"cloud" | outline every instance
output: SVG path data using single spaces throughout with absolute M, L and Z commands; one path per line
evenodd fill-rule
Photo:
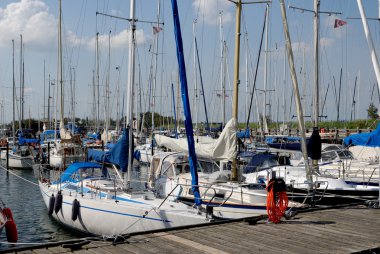
M 11 44 L 11 40 L 14 39 L 16 44 L 19 42 L 21 33 L 23 36 L 23 41 L 28 50 L 37 51 L 54 51 L 57 47 L 57 30 L 58 22 L 56 16 L 49 13 L 49 8 L 42 0 L 22 0 L 19 2 L 9 4 L 4 8 L 0 8 L 0 39 L 0 47 L 9 48 Z M 96 37 L 79 37 L 72 31 L 66 27 L 62 27 L 63 35 L 63 43 L 70 47 L 83 45 L 88 50 L 94 50 Z M 129 39 L 129 34 L 127 29 L 116 34 L 111 34 L 111 43 L 112 47 L 117 48 L 127 47 Z M 145 43 L 146 37 L 142 30 L 136 30 L 136 40 L 137 44 Z M 104 35 L 100 35 L 99 42 L 99 46 L 108 47 L 108 34 Z M 117 14 L 116 10 L 111 13 Z
M 8 4 L 4 9 L 0 8 L 0 34 L 3 34 L 0 38 L 0 47 L 9 47 L 12 39 L 18 40 L 21 33 L 23 36 L 23 42 L 28 45 L 29 48 L 40 50 L 55 46 L 56 37 L 57 23 L 56 18 L 51 14 L 49 14 L 49 8 L 45 3 L 39 0 L 21 0 L 23 1 Z
M 232 13 L 228 10 L 231 10 L 231 6 L 234 6 L 231 2 L 223 0 L 195 0 L 193 3 L 193 7 L 195 11 L 195 13 L 199 13 L 199 18 L 205 19 L 204 20 L 206 24 L 214 25 L 218 25 L 220 21 L 220 12 L 224 13 L 223 14 L 222 18 L 224 24 L 232 22 L 234 19 Z
M 111 34 L 111 46 L 113 49 L 117 49 L 124 48 L 128 47 L 129 43 L 130 34 L 130 30 L 124 30 L 116 34 L 112 34 L 112 31 Z M 101 48 L 108 48 L 108 44 L 109 36 L 108 34 L 100 34 L 98 40 L 100 49 Z M 136 33 L 136 42 L 137 44 L 141 44 L 145 43 L 147 39 L 145 35 L 143 30 L 137 29 L 135 33 Z M 88 50 L 92 50 L 95 48 L 96 42 L 96 37 L 85 39 L 84 39 L 83 43 L 85 44 Z M 75 43 L 75 37 L 72 38 L 72 43 Z

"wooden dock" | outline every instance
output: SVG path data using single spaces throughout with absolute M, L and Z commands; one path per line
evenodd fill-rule
M 137 235 L 131 236 L 122 243 L 115 244 L 105 241 L 99 241 L 83 242 L 84 245 L 77 250 L 70 249 L 68 244 L 53 247 L 43 246 L 17 250 L 17 253 L 36 253 L 40 254 L 61 253 L 95 254 L 100 253 L 110 254 L 129 253 L 178 253 L 182 254 L 193 253 L 275 253 L 380 253 L 380 209 L 374 209 L 363 206 L 352 206 L 336 209 L 326 209 L 301 212 L 291 219 L 285 220 L 278 224 L 268 223 L 265 218 L 253 223 L 244 220 L 193 228 Z

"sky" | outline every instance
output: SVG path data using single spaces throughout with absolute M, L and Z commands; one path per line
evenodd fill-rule
M 126 91 L 128 79 L 129 22 L 125 19 L 130 17 L 129 0 L 62 0 L 63 56 L 65 117 L 75 114 L 75 117 L 94 119 L 94 75 L 99 65 L 100 119 L 109 116 L 114 119 L 123 113 L 122 106 L 127 104 Z M 16 105 L 19 105 L 20 77 L 24 75 L 24 118 L 47 119 L 49 83 L 50 87 L 50 110 L 53 117 L 56 111 L 58 23 L 58 0 L 24 0 L 18 1 L 0 0 L 0 122 L 9 123 L 12 119 L 12 84 L 13 71 L 12 40 L 14 40 L 15 81 L 17 94 Z M 371 102 L 379 106 L 379 98 L 368 46 L 361 21 L 356 0 L 321 0 L 320 12 L 337 12 L 342 14 L 320 14 L 320 111 L 327 121 L 337 120 L 339 99 L 339 120 L 364 119 L 368 116 L 366 110 Z M 235 40 L 235 5 L 228 0 L 178 0 L 179 13 L 184 46 L 189 94 L 191 98 L 193 122 L 205 122 L 205 113 L 201 85 L 202 79 L 209 122 L 220 122 L 222 118 L 221 80 L 226 80 L 226 119 L 231 118 Z M 147 111 L 154 105 L 155 111 L 163 115 L 173 116 L 172 83 L 174 88 L 175 100 L 178 105 L 178 73 L 171 7 L 171 0 L 136 0 L 136 33 L 137 47 L 136 52 L 135 95 L 137 108 Z M 295 109 L 288 64 L 285 60 L 284 49 L 285 43 L 279 1 L 274 0 L 270 5 L 268 23 L 268 47 L 264 38 L 258 71 L 250 121 L 256 121 L 264 109 L 273 121 L 295 121 Z M 292 0 L 285 2 L 297 74 L 306 120 L 312 113 L 312 90 L 314 75 L 313 44 L 313 13 L 288 7 L 293 6 L 307 10 L 313 10 L 313 0 Z M 245 122 L 247 118 L 265 13 L 266 4 L 243 5 L 241 29 L 239 104 L 239 122 Z M 367 17 L 379 18 L 379 0 L 363 0 Z M 380 45 L 380 21 L 370 20 L 369 24 L 377 53 Z M 21 34 L 23 39 L 24 71 L 20 71 Z M 105 98 L 107 84 L 109 84 L 110 109 L 106 113 Z M 194 36 L 196 36 L 201 75 L 194 50 Z M 334 29 L 334 19 L 345 20 L 347 24 Z M 150 88 L 156 86 L 153 104 Z M 163 30 L 154 35 L 153 28 L 158 26 Z M 98 57 L 96 57 L 96 33 L 98 37 Z M 221 57 L 224 44 L 225 57 Z M 180 108 L 179 118 L 183 118 Z M 264 108 L 264 96 L 267 102 Z

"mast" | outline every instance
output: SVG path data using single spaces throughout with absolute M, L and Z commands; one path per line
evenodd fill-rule
M 14 146 L 15 144 L 15 102 L 16 94 L 15 77 L 15 68 L 14 51 L 14 40 L 12 40 L 12 60 L 13 58 L 12 65 L 12 74 L 13 92 L 13 97 L 14 99 L 12 100 L 13 106 L 13 116 L 12 126 L 13 142 Z
M 249 85 L 249 81 L 248 77 L 249 75 L 248 70 L 249 72 L 248 65 L 248 36 L 247 32 L 243 35 L 245 35 L 245 51 L 246 49 L 245 56 L 245 75 L 246 87 L 245 104 L 246 104 L 245 111 L 245 118 L 248 119 L 248 100 L 249 90 L 248 92 Z
M 236 6 L 236 18 L 235 37 L 235 41 L 234 64 L 234 81 L 233 86 L 234 84 L 233 93 L 233 102 L 232 117 L 234 120 L 237 127 L 238 119 L 238 102 L 239 82 L 240 84 L 239 78 L 239 74 L 240 52 L 240 36 L 241 36 L 240 32 L 241 28 L 240 28 L 242 5 L 242 0 L 237 0 L 239 1 L 235 2 Z M 235 156 L 232 163 L 231 176 L 232 181 L 236 181 L 238 180 L 237 169 L 237 160 Z
M 268 133 L 267 116 L 267 78 L 268 58 L 268 32 L 269 12 L 269 4 L 267 4 L 266 13 L 266 17 L 265 24 L 266 22 L 265 31 L 265 46 L 264 53 L 265 51 L 264 66 L 265 66 L 264 71 L 264 91 L 263 104 L 264 102 L 263 109 L 263 130 L 264 134 Z
M 366 18 L 366 15 L 361 0 L 357 0 L 358 5 L 363 25 L 364 30 L 369 48 L 372 62 L 376 77 L 378 86 L 378 90 L 380 90 L 380 69 L 378 60 L 370 31 L 368 25 Z M 378 204 L 380 204 L 380 177 L 379 178 L 379 195 Z M 380 164 L 379 166 L 379 173 L 378 171 L 379 177 L 380 175 Z M 380 14 L 380 6 L 379 8 L 379 16 Z M 379 2 L 379 7 L 380 5 L 380 0 Z
M 225 86 L 224 60 L 224 47 L 223 30 L 223 26 L 222 19 L 223 13 L 222 11 L 218 14 L 220 14 L 220 53 L 221 60 L 220 71 L 220 78 L 221 92 L 222 112 L 222 125 L 224 128 L 226 120 L 225 117 Z
M 64 98 L 63 81 L 63 76 L 62 57 L 62 30 L 61 23 L 62 15 L 61 0 L 59 0 L 59 14 L 58 33 L 58 80 L 60 87 L 60 128 L 65 125 L 64 124 L 64 101 L 63 96 Z
M 314 67 L 314 99 L 313 97 L 314 105 L 314 127 L 318 129 L 319 117 L 319 16 L 320 0 L 314 0 L 314 58 L 315 62 Z
M 111 43 L 111 30 L 109 31 L 108 42 L 108 68 L 107 72 L 106 89 L 106 108 L 105 125 L 106 139 L 106 143 L 108 143 L 108 134 L 110 122 L 110 80 L 110 74 L 111 56 L 111 49 L 110 51 Z
M 198 130 L 198 109 L 197 105 L 198 101 L 198 92 L 197 73 L 197 61 L 196 48 L 195 46 L 196 42 L 196 38 L 195 27 L 197 22 L 196 18 L 193 22 L 193 30 L 194 44 L 193 55 L 194 67 L 193 71 L 194 79 L 194 106 L 193 106 L 195 114 L 195 122 L 196 130 Z M 173 97 L 173 103 L 175 103 L 175 99 Z M 176 118 L 175 120 L 175 127 L 176 125 Z M 177 136 L 177 129 L 176 131 L 176 138 Z M 173 114 L 176 115 L 176 113 Z M 175 104 L 174 107 L 175 109 Z
M 198 207 L 203 203 L 200 196 L 198 184 L 197 163 L 197 157 L 195 152 L 195 148 L 192 122 L 188 91 L 185 62 L 183 50 L 183 46 L 181 32 L 178 9 L 176 0 L 172 0 L 172 10 L 173 14 L 174 30 L 176 43 L 177 59 L 179 67 L 180 78 L 181 84 L 181 88 L 182 100 L 184 109 L 185 121 L 185 126 L 188 145 L 189 159 L 190 171 L 192 179 L 192 189 L 194 197 L 195 203 Z
M 99 34 L 97 31 L 96 36 L 96 78 L 97 96 L 97 104 L 96 108 L 97 112 L 96 117 L 96 130 L 97 134 L 99 132 L 100 112 L 100 104 L 99 106 L 100 100 L 100 95 L 99 72 Z
M 136 26 L 135 24 L 136 20 L 135 19 L 135 0 L 130 0 L 130 26 L 129 49 L 129 58 L 128 62 L 129 62 L 128 76 L 127 99 L 127 109 L 126 122 L 129 127 L 129 132 L 128 130 L 129 138 L 128 170 L 127 174 L 128 180 L 128 186 L 131 179 L 132 174 L 133 150 L 133 109 L 133 91 L 135 79 L 135 42 L 136 44 L 135 35 Z
M 117 66 L 116 69 L 118 71 L 117 86 L 116 91 L 117 97 L 116 114 L 116 130 L 118 133 L 120 122 L 120 66 Z
M 152 156 L 153 154 L 153 141 L 154 137 L 153 133 L 155 129 L 154 116 L 156 99 L 155 92 L 156 94 L 156 89 L 157 81 L 156 83 L 157 77 L 157 67 L 158 47 L 158 39 L 159 33 L 158 30 L 155 34 L 154 49 L 153 48 L 154 60 L 154 65 L 153 80 L 152 99 L 152 112 L 151 116 L 152 126 Z M 158 0 L 157 13 L 157 24 L 156 22 L 157 28 L 158 28 L 160 24 L 159 22 L 160 14 L 160 0 Z
M 43 120 L 45 123 L 46 119 L 46 114 L 45 116 L 46 110 L 46 80 L 45 76 L 46 78 L 45 67 L 45 61 L 44 59 L 44 63 L 43 78 L 44 93 L 43 100 Z
M 304 161 L 305 161 L 306 177 L 309 183 L 309 189 L 311 189 L 313 180 L 309 165 L 309 162 L 307 152 L 306 143 L 305 128 L 302 107 L 296 74 L 293 57 L 293 53 L 291 45 L 291 41 L 289 33 L 286 15 L 286 11 L 285 7 L 284 0 L 279 0 L 281 9 L 282 19 L 284 30 L 286 44 L 286 48 L 288 57 L 288 61 L 290 69 L 292 82 L 295 96 L 296 100 L 296 106 L 298 118 L 298 122 L 301 134 L 301 145 Z
M 23 43 L 22 34 L 20 34 L 20 107 L 19 124 L 19 129 L 22 130 L 23 112 L 23 96 L 22 98 L 23 91 L 22 93 L 23 85 L 23 63 L 23 49 L 22 45 Z

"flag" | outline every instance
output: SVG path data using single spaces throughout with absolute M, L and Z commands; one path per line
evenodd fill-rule
M 336 19 L 335 18 L 334 28 L 338 28 L 339 27 L 347 24 L 347 22 L 342 20 Z
M 153 35 L 154 35 L 158 33 L 163 29 L 160 27 L 153 26 Z

